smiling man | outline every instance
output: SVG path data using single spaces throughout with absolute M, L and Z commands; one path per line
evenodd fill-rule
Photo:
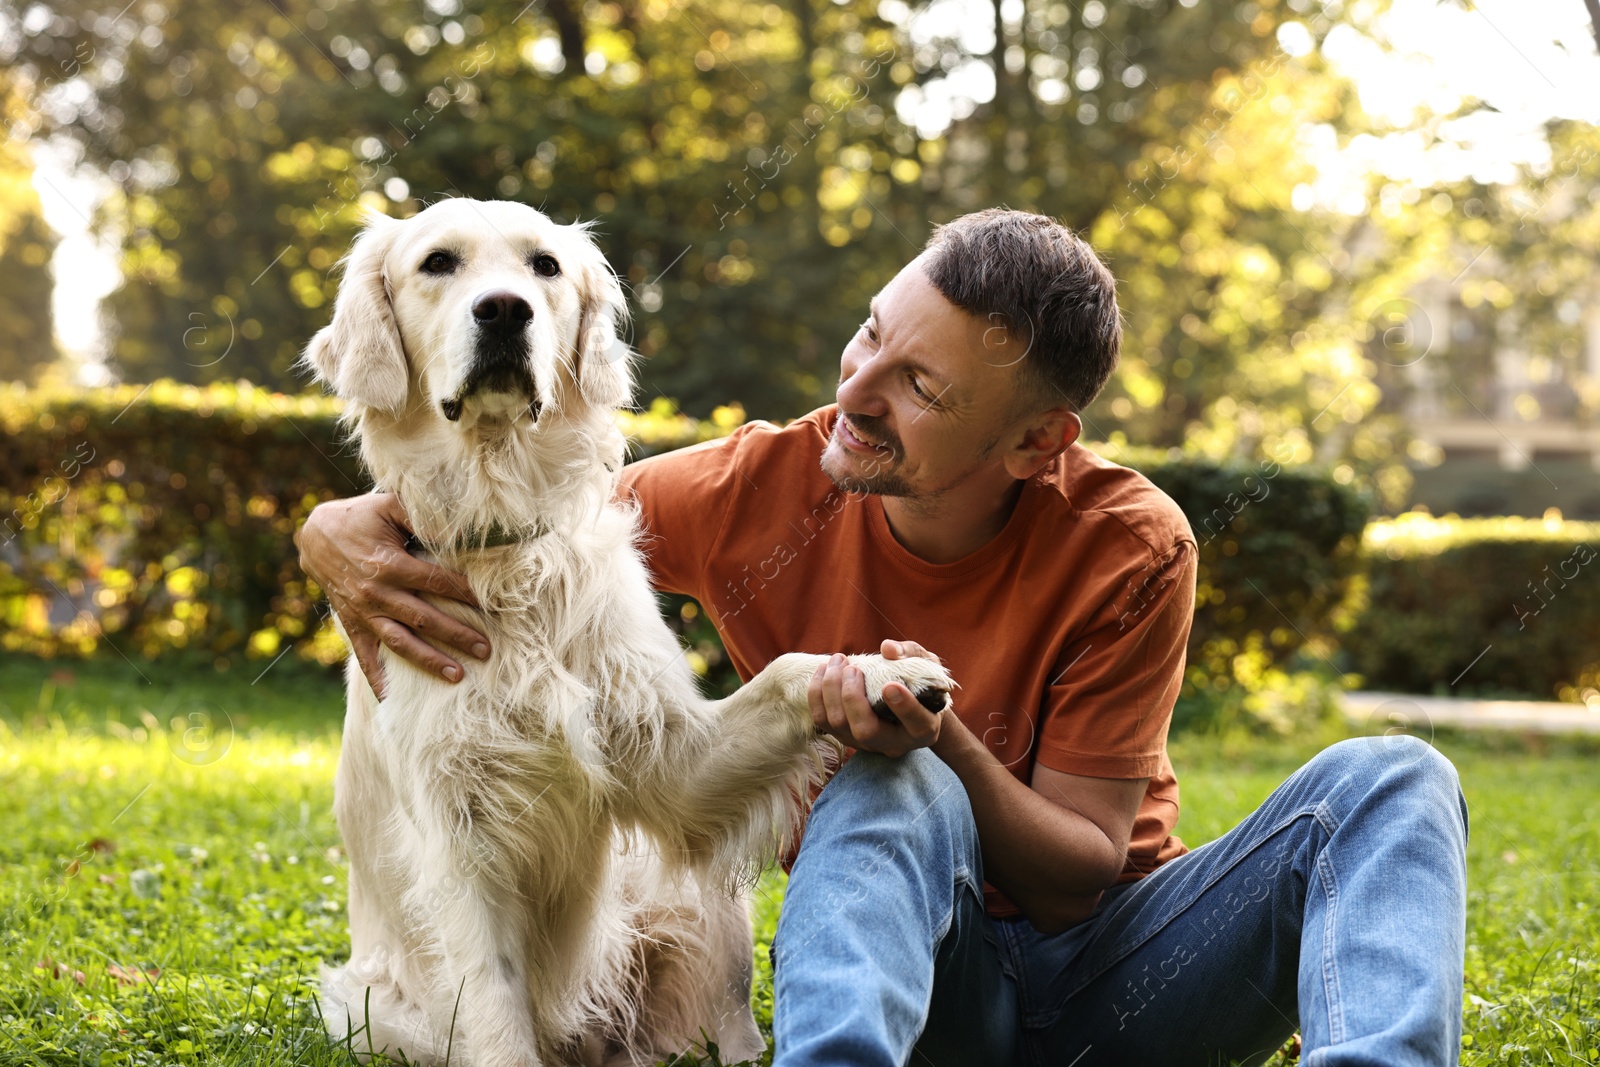
M 630 465 L 622 476 L 646 523 L 646 551 L 657 588 L 692 595 L 708 609 L 742 678 L 787 651 L 939 655 L 960 685 L 952 713 L 931 714 L 898 688 L 890 693 L 891 722 L 873 715 L 858 673 L 837 656 L 812 679 L 815 724 L 858 751 L 817 797 L 790 879 L 774 945 L 776 1065 L 1200 1064 L 1264 1058 L 1299 1025 L 1307 1064 L 1455 1064 L 1459 1044 L 1465 908 L 1465 806 L 1449 761 L 1409 737 L 1344 743 L 1319 754 L 1232 832 L 1190 853 L 1175 835 L 1179 793 L 1164 741 L 1182 677 L 1196 584 L 1196 544 L 1181 511 L 1145 479 L 1077 445 L 1083 411 L 1115 368 L 1121 336 L 1113 280 L 1091 249 L 1065 227 L 1038 215 L 991 209 L 946 224 L 880 294 L 842 356 L 837 403 L 782 427 L 755 422 L 720 440 Z M 379 643 L 452 681 L 461 666 L 431 640 L 482 656 L 484 639 L 415 596 L 452 587 L 448 576 L 404 553 L 404 518 L 390 498 L 375 495 L 318 507 L 301 534 L 302 563 L 329 593 L 374 683 Z

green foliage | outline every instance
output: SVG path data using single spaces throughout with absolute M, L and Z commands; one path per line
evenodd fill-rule
M 1447 186 L 1432 198 L 1440 207 L 1450 205 L 1454 245 L 1437 270 L 1460 280 L 1456 301 L 1449 311 L 1450 322 L 1433 323 L 1425 313 L 1413 325 L 1429 358 L 1413 368 L 1408 358 L 1379 369 L 1386 407 L 1398 407 L 1422 392 L 1432 405 L 1455 417 L 1480 418 L 1489 411 L 1499 420 L 1527 423 L 1548 419 L 1593 420 L 1600 411 L 1600 384 L 1585 370 L 1583 311 L 1594 299 L 1595 265 L 1600 258 L 1600 126 L 1562 119 L 1547 126 L 1550 154 L 1547 163 L 1520 165 L 1516 182 L 1494 185 L 1465 181 Z M 1532 375 L 1519 386 L 1508 389 L 1495 375 L 1497 339 L 1511 337 L 1534 358 Z
M 1313 55 L 1302 64 L 1276 52 L 1201 87 L 1163 84 L 1155 106 L 1138 119 L 1147 144 L 1127 169 L 1127 185 L 1093 227 L 1093 242 L 1110 257 L 1127 317 L 1124 363 L 1105 397 L 1115 427 L 1133 441 L 1198 452 L 1212 457 L 1266 455 L 1297 462 L 1334 455 L 1352 460 L 1352 472 L 1367 476 L 1393 460 L 1394 424 L 1365 418 L 1379 399 L 1364 348 L 1369 336 L 1364 321 L 1375 303 L 1405 292 L 1425 267 L 1417 252 L 1431 251 L 1446 229 L 1436 217 L 1418 236 L 1382 220 L 1294 207 L 1296 190 L 1317 180 L 1303 137 L 1310 124 L 1329 124 L 1348 134 L 1363 129 L 1366 121 L 1351 87 L 1330 76 Z
M 1510 695 L 1575 702 L 1600 699 L 1600 657 L 1593 640 L 1600 627 L 1600 579 L 1595 546 L 1600 544 L 1600 524 L 1516 518 L 1462 519 L 1410 513 L 1369 527 L 1364 541 L 1370 585 L 1359 622 L 1342 640 L 1351 665 L 1371 688 L 1455 695 Z
M 119 186 L 102 220 L 121 240 L 127 284 L 110 300 L 117 366 L 126 379 L 250 380 L 293 391 L 292 357 L 325 319 L 338 279 L 330 269 L 349 244 L 363 206 L 406 216 L 437 196 L 507 197 L 539 206 L 560 220 L 599 218 L 601 244 L 634 293 L 645 386 L 700 416 L 733 399 L 761 417 L 793 418 L 831 395 L 838 356 L 876 290 L 915 255 L 935 223 L 996 203 L 1048 213 L 1091 235 L 1119 276 L 1128 323 L 1127 361 L 1094 417 L 1096 437 L 1119 431 L 1166 446 L 1192 439 L 1205 454 L 1346 454 L 1359 477 L 1399 470 L 1386 424 L 1351 428 L 1376 400 L 1361 347 L 1371 306 L 1403 292 L 1446 221 L 1419 208 L 1404 225 L 1295 207 L 1294 188 L 1310 179 L 1302 131 L 1316 124 L 1344 139 L 1372 131 L 1349 86 L 1330 75 L 1317 56 L 1288 57 L 1274 36 L 1290 20 L 1319 40 L 1350 13 L 1272 3 L 1031 4 L 1014 17 L 994 0 L 988 42 L 970 26 L 934 31 L 912 6 L 858 0 L 545 2 L 339 4 L 298 0 L 266 6 L 183 0 L 135 7 L 113 23 L 88 0 L 67 0 L 16 24 L 19 80 L 33 99 L 73 84 L 73 106 L 40 109 L 33 132 L 64 135 Z M 919 129 L 917 109 L 982 67 L 997 75 L 994 98 Z
M 294 391 L 293 356 L 326 318 L 342 256 L 366 207 L 404 217 L 438 196 L 508 197 L 542 207 L 560 220 L 598 219 L 601 244 L 632 289 L 646 394 L 676 397 L 695 416 L 733 399 L 762 417 L 790 418 L 829 398 L 839 353 L 874 292 L 914 255 L 937 222 L 995 203 L 1048 213 L 1089 234 L 1117 274 L 1127 324 L 1124 363 L 1088 419 L 1094 437 L 1148 442 L 1208 456 L 1318 458 L 1396 507 L 1410 486 L 1400 406 L 1413 389 L 1433 388 L 1448 409 L 1491 411 L 1488 344 L 1444 342 L 1411 297 L 1430 280 L 1462 276 L 1460 327 L 1493 317 L 1537 354 L 1534 385 L 1507 398 L 1522 420 L 1597 410 L 1580 365 L 1580 319 L 1600 241 L 1600 145 L 1595 126 L 1568 121 L 1551 126 L 1552 166 L 1494 188 L 1462 181 L 1436 191 L 1374 174 L 1357 190 L 1367 210 L 1313 203 L 1318 150 L 1385 133 L 1314 49 L 1293 57 L 1277 44 L 1281 27 L 1315 45 L 1338 26 L 1360 32 L 1387 4 L 1173 3 L 990 5 L 990 25 L 930 33 L 925 6 L 860 0 L 545 2 L 323 4 L 320 0 L 233 6 L 198 0 L 139 5 L 113 19 L 86 0 L 41 6 L 1 0 L 0 58 L 35 115 L 13 124 L 19 134 L 61 135 L 117 187 L 97 221 L 120 245 L 126 283 L 107 304 L 116 367 L 125 379 L 251 380 Z M 917 127 L 917 113 L 983 68 L 998 76 L 993 99 Z M 1447 139 L 1449 124 L 1429 115 L 1410 132 L 1419 147 Z M 1397 321 L 1431 360 L 1385 350 Z
M 38 377 L 48 365 L 39 361 L 40 353 L 54 353 L 53 318 L 50 310 L 54 280 L 48 265 L 57 239 L 36 209 L 13 216 L 9 221 L 12 228 L 0 234 L 0 381 L 31 381 Z M 0 189 L 0 206 L 4 202 L 5 192 Z
M 1214 676 L 1228 674 L 1241 656 L 1255 657 L 1262 667 L 1276 666 L 1302 650 L 1325 656 L 1335 633 L 1348 624 L 1350 588 L 1360 571 L 1359 545 L 1370 511 L 1370 500 L 1314 468 L 1289 468 L 1273 462 L 1215 464 L 1180 459 L 1147 466 L 1133 464 L 1179 505 L 1191 522 L 1200 550 L 1195 640 L 1191 645 L 1192 664 Z
M 202 389 L 165 382 L 141 388 L 27 392 L 13 387 L 0 394 L 0 419 L 10 443 L 0 467 L 0 502 L 9 549 L 0 568 L 5 647 L 36 652 L 88 652 L 103 640 L 125 655 L 147 658 L 180 648 L 224 658 L 276 654 L 280 639 L 308 637 L 316 628 L 318 598 L 298 570 L 291 538 L 297 525 L 318 501 L 362 491 L 363 481 L 353 456 L 336 444 L 334 405 L 321 397 L 288 397 L 245 386 L 217 385 Z
M 156 674 L 148 686 L 123 663 L 55 664 L 13 658 L 0 662 L 0 821 L 10 829 L 0 852 L 0 1067 L 74 1067 L 82 1063 L 352 1067 L 352 1051 L 324 1036 L 315 999 L 317 967 L 345 958 L 347 865 L 330 812 L 341 698 L 337 686 L 286 660 L 267 687 L 240 675 L 206 678 L 188 670 Z M 1600 803 L 1589 749 L 1559 745 L 1534 753 L 1515 740 L 1439 736 L 1434 742 L 1457 763 L 1471 810 L 1464 1064 L 1587 1064 L 1600 1035 L 1596 974 L 1600 921 L 1589 887 L 1600 856 Z M 1290 739 L 1180 737 L 1170 751 L 1185 789 L 1180 834 L 1192 848 L 1227 831 L 1334 734 Z M 756 1018 L 770 1027 L 771 991 L 767 953 L 784 884 L 776 871 L 763 880 L 756 897 Z M 195 713 L 210 715 L 204 744 L 195 744 Z

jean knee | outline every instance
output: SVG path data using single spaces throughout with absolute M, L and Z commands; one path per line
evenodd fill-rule
M 975 825 L 968 796 L 958 775 L 946 764 L 928 749 L 917 749 L 895 759 L 867 751 L 854 754 L 822 791 L 812 811 L 811 826 L 831 820 L 835 815 L 848 824 L 860 825 L 865 822 L 898 826 L 911 833 L 917 830 L 953 832 L 957 836 L 975 838 Z
M 1470 829 L 1468 810 L 1458 770 L 1452 761 L 1436 748 L 1417 740 L 1424 749 L 1413 763 L 1408 765 L 1408 784 L 1414 789 L 1423 793 L 1441 806 L 1454 806 L 1458 812 L 1464 840 Z
M 1333 746 L 1334 750 L 1345 749 L 1358 754 L 1370 777 L 1394 776 L 1406 781 L 1432 786 L 1451 792 L 1459 790 L 1459 777 L 1453 763 L 1429 742 L 1413 735 L 1401 733 L 1350 739 Z
M 1463 829 L 1467 827 L 1467 810 L 1458 772 L 1452 761 L 1426 740 L 1407 734 L 1396 734 L 1349 739 L 1324 750 L 1313 763 L 1324 761 L 1365 790 L 1390 793 L 1442 809 L 1453 807 L 1458 810 Z
M 878 789 L 888 791 L 902 804 L 916 809 L 947 814 L 970 811 L 964 785 L 952 769 L 928 749 L 916 749 L 897 758 L 886 757 L 875 753 L 859 753 L 852 761 L 861 760 L 864 773 L 873 778 Z

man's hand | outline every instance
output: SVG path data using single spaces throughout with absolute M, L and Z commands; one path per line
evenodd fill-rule
M 350 499 L 325 503 L 315 508 L 296 536 L 301 568 L 324 590 L 345 629 L 361 669 L 381 700 L 386 690 L 379 654 L 380 643 L 420 668 L 454 683 L 463 677 L 462 667 L 435 643 L 442 643 L 485 660 L 489 654 L 488 638 L 429 604 L 416 593 L 426 591 L 478 606 L 465 577 L 412 556 L 405 549 L 410 528 L 403 508 L 394 495 L 374 493 Z
M 852 748 L 898 757 L 914 749 L 931 746 L 939 737 L 942 713 L 927 710 L 903 684 L 891 683 L 882 692 L 888 708 L 900 722 L 891 724 L 877 717 L 868 701 L 863 672 L 849 665 L 844 655 L 835 655 L 816 669 L 808 690 L 810 712 L 817 732 L 831 735 Z M 916 643 L 885 640 L 880 651 L 885 660 L 918 657 L 940 661 Z

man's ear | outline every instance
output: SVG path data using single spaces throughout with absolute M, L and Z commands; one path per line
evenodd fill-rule
M 1020 441 L 1005 455 L 1004 466 L 1014 478 L 1027 479 L 1044 467 L 1055 457 L 1075 443 L 1082 431 L 1082 420 L 1070 406 L 1061 406 L 1045 410 L 1029 418 Z
M 330 324 L 314 335 L 301 360 L 340 398 L 397 414 L 406 404 L 409 388 L 407 363 L 384 276 L 384 261 L 400 229 L 400 222 L 373 212 L 344 262 L 344 272 Z
M 631 371 L 632 351 L 621 335 L 629 319 L 626 299 L 618 278 L 597 248 L 593 248 L 582 273 L 580 328 L 574 356 L 574 374 L 581 394 L 588 403 L 603 407 L 617 407 L 630 402 L 633 390 Z M 592 240 L 585 234 L 583 240 Z

